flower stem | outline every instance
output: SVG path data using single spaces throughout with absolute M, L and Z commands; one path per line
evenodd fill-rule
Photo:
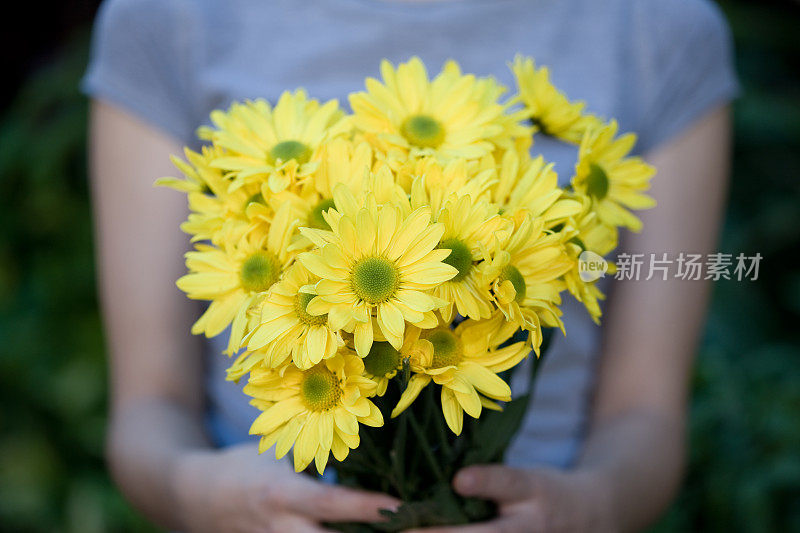
M 368 456 L 370 456 L 374 461 L 380 465 L 381 470 L 389 473 L 385 477 L 389 482 L 398 492 L 402 496 L 403 493 L 402 484 L 392 472 L 392 467 L 390 459 L 385 458 L 377 448 L 368 433 L 364 431 L 359 441 L 363 444 Z
M 446 457 L 450 458 L 452 454 L 452 449 L 449 443 L 446 429 L 444 424 L 442 423 L 443 419 L 442 417 L 437 417 L 436 426 L 443 453 Z M 428 400 L 428 411 L 434 413 L 438 411 L 434 395 L 434 390 L 430 387 L 427 392 Z
M 441 482 L 446 484 L 449 482 L 445 478 L 432 452 L 430 445 L 426 436 L 415 416 L 412 409 L 406 411 L 408 418 L 408 420 L 412 428 L 420 442 L 423 453 L 437 479 Z

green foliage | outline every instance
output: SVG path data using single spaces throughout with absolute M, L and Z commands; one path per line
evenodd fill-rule
M 526 393 L 505 404 L 503 411 L 485 411 L 476 422 L 468 422 L 475 427 L 468 433 L 470 441 L 464 452 L 463 465 L 471 465 L 489 463 L 499 463 L 503 461 L 507 449 L 523 422 L 535 385 L 536 375 L 543 360 L 546 356 L 548 348 L 553 336 L 553 331 L 550 327 L 543 331 L 543 337 L 540 349 L 540 357 L 530 359 L 530 381 L 533 385 Z M 507 344 L 524 340 L 524 336 L 519 331 Z M 503 375 L 505 382 L 510 382 L 510 370 Z
M 113 488 L 103 465 L 106 381 L 103 341 L 95 294 L 91 223 L 85 164 L 86 102 L 76 87 L 85 65 L 86 38 L 80 38 L 26 83 L 13 106 L 0 122 L 0 340 L 0 529 L 16 531 L 48 531 L 85 532 L 151 530 L 142 519 L 136 516 Z
M 390 415 L 408 381 L 410 370 L 407 361 L 396 379 L 391 381 L 385 395 L 374 400 L 383 414 L 384 426 L 380 428 L 363 427 L 360 431 L 361 445 L 350 453 L 344 462 L 334 461 L 332 465 L 341 484 L 358 488 L 388 493 L 402 500 L 402 505 L 395 511 L 382 511 L 387 520 L 377 524 L 331 524 L 332 529 L 353 533 L 376 531 L 397 532 L 415 528 L 454 525 L 485 521 L 496 516 L 496 506 L 492 501 L 462 497 L 453 490 L 452 480 L 458 471 L 470 465 L 502 462 L 507 449 L 522 423 L 528 406 L 532 390 L 505 404 L 502 411 L 484 411 L 477 420 L 465 415 L 462 433 L 457 438 L 446 425 L 438 395 L 439 388 L 431 382 L 405 411 L 393 419 Z M 532 358 L 530 366 L 530 378 L 533 383 L 553 333 L 550 328 L 544 331 L 540 358 Z M 506 344 L 526 340 L 527 333 L 519 330 Z
M 516 432 L 522 419 L 526 398 L 518 398 L 513 409 L 493 414 L 492 421 L 501 425 L 492 432 L 487 429 L 491 423 L 484 415 L 480 420 L 465 419 L 462 433 L 458 439 L 446 426 L 435 385 L 429 384 L 411 406 L 396 418 L 390 416 L 393 408 L 407 384 L 410 370 L 406 362 L 402 373 L 391 381 L 385 395 L 374 400 L 383 414 L 384 426 L 380 428 L 362 427 L 360 431 L 361 443 L 343 462 L 335 461 L 331 466 L 336 472 L 339 482 L 347 486 L 388 493 L 404 501 L 396 511 L 382 511 L 386 518 L 385 522 L 373 524 L 329 524 L 330 529 L 355 533 L 375 531 L 398 532 L 413 528 L 465 524 L 471 521 L 484 521 L 494 516 L 497 511 L 490 502 L 460 497 L 452 488 L 451 482 L 457 470 L 477 462 L 498 462 Z M 484 449 L 481 437 L 491 433 L 492 443 Z M 485 453 L 476 452 L 475 446 Z
M 789 2 L 772 2 L 772 6 L 752 2 L 730 1 L 721 3 L 729 16 L 737 46 L 737 68 L 743 87 L 743 95 L 735 105 L 735 148 L 730 204 L 720 250 L 763 255 L 758 282 L 715 282 L 712 307 L 694 378 L 690 425 L 690 455 L 686 484 L 675 505 L 654 531 L 763 532 L 800 530 L 800 337 L 797 326 L 800 316 L 800 150 L 800 71 L 789 66 L 800 64 L 800 42 L 797 38 L 800 10 Z

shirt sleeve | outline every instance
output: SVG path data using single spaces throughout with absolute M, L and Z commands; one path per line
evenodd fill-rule
M 183 0 L 104 0 L 95 22 L 89 66 L 82 82 L 82 90 L 88 95 L 120 107 L 185 144 L 189 144 L 193 136 L 196 119 L 193 74 L 196 70 L 193 43 L 197 42 L 197 26 L 190 3 Z
M 639 41 L 651 41 L 650 53 L 642 65 L 643 86 L 652 88 L 642 102 L 638 150 L 646 152 L 673 138 L 713 109 L 731 101 L 738 95 L 739 86 L 733 62 L 733 48 L 731 35 L 725 16 L 711 0 L 653 0 L 641 3 L 648 5 L 647 23 L 642 25 L 647 35 L 642 35 Z

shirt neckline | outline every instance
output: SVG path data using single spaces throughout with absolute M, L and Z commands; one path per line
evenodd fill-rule
M 438 11 L 448 9 L 458 9 L 478 7 L 485 7 L 503 4 L 511 4 L 526 0 L 344 0 L 351 4 L 372 9 L 387 11 L 420 13 L 429 12 L 433 10 Z

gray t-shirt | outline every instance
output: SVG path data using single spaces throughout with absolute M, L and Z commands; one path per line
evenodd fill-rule
M 346 107 L 346 93 L 362 89 L 365 76 L 378 77 L 379 60 L 403 61 L 416 54 L 422 58 L 432 74 L 449 58 L 457 59 L 465 72 L 493 76 L 513 88 L 508 62 L 518 53 L 533 56 L 538 64 L 550 66 L 552 81 L 572 98 L 586 101 L 591 112 L 619 120 L 621 130 L 639 133 L 638 152 L 643 153 L 679 134 L 705 113 L 731 100 L 737 92 L 728 27 L 716 6 L 708 0 L 450 0 L 428 1 L 354 0 L 106 0 L 96 22 L 91 62 L 82 87 L 90 96 L 113 103 L 188 144 L 197 145 L 193 130 L 207 121 L 208 113 L 235 100 L 260 97 L 275 101 L 282 91 L 302 86 L 318 99 L 337 98 Z M 564 309 L 567 337 L 557 335 L 542 369 L 525 424 L 510 450 L 508 462 L 517 465 L 545 464 L 568 466 L 579 451 L 593 385 L 600 332 L 580 306 L 567 297 Z M 209 342 L 207 382 L 209 432 L 221 447 L 248 439 L 248 427 L 257 414 L 237 385 L 224 381 L 224 369 L 229 362 L 220 353 L 225 343 L 221 336 Z M 555 163 L 563 184 L 570 177 L 576 149 L 542 138 L 533 149 Z M 517 393 L 526 386 L 522 368 L 511 384 Z

